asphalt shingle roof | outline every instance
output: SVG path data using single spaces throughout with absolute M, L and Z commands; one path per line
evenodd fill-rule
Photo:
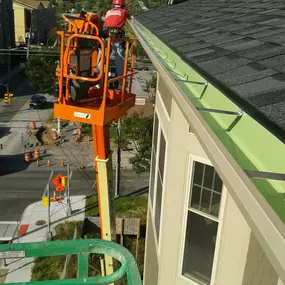
M 137 20 L 156 35 L 160 39 L 194 67 L 213 84 L 221 90 L 280 139 L 285 143 L 285 0 L 190 0 L 183 3 L 171 6 L 167 6 L 136 16 Z

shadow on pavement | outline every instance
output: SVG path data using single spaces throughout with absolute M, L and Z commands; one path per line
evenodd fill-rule
M 131 192 L 127 194 L 122 194 L 119 196 L 123 197 L 136 196 L 142 195 L 148 193 L 149 189 L 149 186 L 146 186 L 142 188 L 135 191 Z M 123 190 L 122 192 L 124 192 Z
M 4 127 L 0 126 L 0 138 L 1 138 L 10 134 L 11 134 L 11 128 L 9 127 Z
M 54 107 L 54 102 L 52 102 L 48 101 L 44 107 L 44 109 L 53 109 Z
M 20 153 L 22 154 L 10 155 L 1 155 L 0 158 L 0 176 L 7 175 L 12 173 L 21 171 L 26 170 L 29 166 L 29 164 L 25 162 L 24 157 L 24 153 Z

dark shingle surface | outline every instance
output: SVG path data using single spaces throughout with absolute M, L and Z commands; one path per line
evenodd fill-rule
M 136 16 L 136 19 L 200 72 L 212 83 L 259 121 L 285 143 L 285 0 L 262 1 L 258 0 L 189 0 L 183 3 L 171 6 L 167 6 Z

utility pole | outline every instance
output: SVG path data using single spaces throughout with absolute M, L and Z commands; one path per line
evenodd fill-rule
M 32 30 L 31 26 L 30 26 L 28 34 L 28 38 L 27 49 L 27 55 L 26 56 L 28 60 L 30 52 L 30 48 L 31 34 L 31 30 Z
M 58 131 L 57 129 L 58 136 L 60 136 L 61 128 L 61 122 L 59 118 L 57 119 L 58 127 Z
M 121 133 L 120 126 L 121 128 L 120 119 L 118 119 L 117 132 L 117 138 L 118 142 L 117 151 L 117 156 L 116 173 L 116 177 L 115 194 L 115 198 L 120 196 L 120 178 L 121 170 L 120 172 L 121 162 L 121 150 L 120 146 L 121 138 Z
M 67 169 L 67 178 L 68 176 L 67 183 L 67 215 L 70 216 L 72 212 L 71 208 L 70 193 L 70 180 L 71 176 L 70 169 L 70 165 L 68 162 Z
M 53 171 L 52 171 L 50 176 L 49 179 L 47 186 L 47 190 L 48 204 L 48 228 L 46 238 L 48 240 L 52 240 L 52 234 L 50 226 L 51 222 L 50 215 L 50 181 L 52 177 L 53 173 Z
M 9 47 L 8 62 L 8 74 L 10 74 L 11 70 L 11 50 L 10 52 L 11 48 L 10 44 L 9 42 Z M 9 93 L 10 80 L 10 76 L 8 76 L 8 82 L 7 86 L 8 86 L 7 88 L 8 92 L 6 93 Z

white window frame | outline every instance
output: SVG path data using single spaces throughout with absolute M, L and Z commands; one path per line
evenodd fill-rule
M 154 111 L 154 115 L 156 114 L 158 120 L 157 121 L 157 138 L 156 147 L 156 151 L 155 155 L 156 155 L 155 159 L 156 159 L 154 167 L 154 173 L 153 194 L 153 198 L 152 202 L 149 196 L 150 201 L 149 202 L 150 206 L 150 210 L 152 219 L 153 221 L 153 214 L 155 206 L 155 202 L 156 184 L 156 180 L 157 174 L 156 176 L 158 161 L 157 157 L 158 158 L 157 154 L 159 153 L 160 145 L 159 146 L 160 132 L 160 118 L 158 114 L 156 107 Z M 152 182 L 152 161 L 153 157 L 152 156 L 153 151 L 152 149 L 151 156 L 151 164 L 150 175 L 149 186 L 151 186 Z M 152 145 L 153 147 L 154 138 L 153 136 L 152 141 Z M 154 125 L 153 127 L 153 135 L 154 133 Z M 151 191 L 151 189 L 148 190 Z
M 155 222 L 155 217 L 157 192 L 157 184 L 158 170 L 158 166 L 160 154 L 160 145 L 161 133 L 163 133 L 165 140 L 166 144 L 165 145 L 165 156 L 164 171 L 162 179 L 163 179 L 162 190 L 164 190 L 165 186 L 165 176 L 166 170 L 165 172 L 167 161 L 167 152 L 168 142 L 167 138 L 165 134 L 165 131 L 161 123 L 161 119 L 157 111 L 158 122 L 159 120 L 158 129 L 157 148 L 156 159 L 155 168 L 154 183 L 153 204 L 152 206 L 150 202 L 150 205 L 151 209 L 150 213 L 152 221 L 153 226 L 154 238 L 158 254 L 160 253 L 160 242 L 162 227 L 162 225 L 160 225 L 159 232 L 159 239 L 156 231 Z M 162 191 L 160 220 L 163 212 L 164 196 L 164 191 Z
M 162 191 L 161 204 L 160 221 L 159 234 L 159 238 L 156 237 L 158 244 L 158 251 L 157 249 L 158 255 L 160 255 L 161 249 L 161 242 L 163 224 L 162 223 L 162 217 L 164 210 L 165 189 L 166 179 L 167 160 L 168 156 L 167 153 L 168 145 L 168 141 L 164 131 L 163 132 L 163 128 L 161 128 L 160 136 L 161 136 L 161 132 L 163 133 L 165 141 L 165 145 L 164 164 L 164 168 L 162 176 L 163 181 L 162 186 Z
M 157 87 L 156 94 L 159 98 L 159 102 L 160 102 L 159 104 L 161 105 L 165 115 L 168 122 L 170 122 L 170 117 L 166 108 L 160 92 L 158 88 Z M 172 102 L 171 103 L 172 105 Z
M 204 284 L 201 282 L 196 282 L 196 281 L 186 277 L 182 274 L 183 266 L 184 255 L 186 235 L 187 221 L 188 218 L 189 204 L 191 192 L 191 185 L 193 177 L 194 163 L 199 162 L 214 167 L 209 159 L 190 154 L 188 158 L 188 162 L 186 182 L 185 188 L 184 204 L 182 208 L 182 215 L 183 219 L 182 224 L 182 232 L 180 242 L 180 254 L 177 271 L 178 275 L 184 282 L 188 282 L 188 284 L 197 285 Z M 220 260 L 220 256 L 222 244 L 223 240 L 222 240 L 224 228 L 225 209 L 228 193 L 223 181 L 221 200 L 220 201 L 219 217 L 216 218 L 207 214 L 197 210 L 197 214 L 213 220 L 218 222 L 217 236 L 216 241 L 214 255 L 211 277 L 210 285 L 214 285 L 216 282 L 217 271 Z M 192 212 L 196 213 L 195 209 L 191 208 Z

